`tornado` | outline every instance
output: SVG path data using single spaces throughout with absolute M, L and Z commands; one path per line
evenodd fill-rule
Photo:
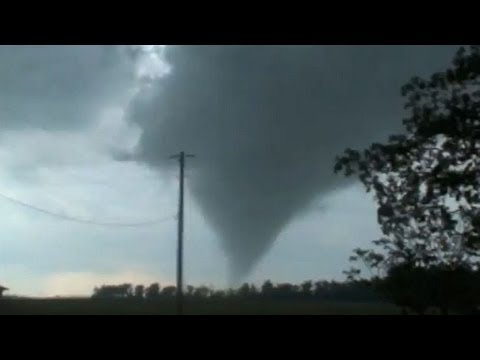
M 233 285 L 244 279 L 267 252 L 285 227 L 313 201 L 348 183 L 333 174 L 334 157 L 348 147 L 359 148 L 401 130 L 403 111 L 400 89 L 413 75 L 426 76 L 448 65 L 456 48 L 452 46 L 218 46 L 167 46 L 164 53 L 171 70 L 168 75 L 150 82 L 131 101 L 127 114 L 130 121 L 139 125 L 143 129 L 137 153 L 140 159 L 159 169 L 172 166 L 168 156 L 184 150 L 197 156 L 188 163 L 189 176 L 187 186 L 207 221 L 217 233 L 229 262 L 229 280 Z

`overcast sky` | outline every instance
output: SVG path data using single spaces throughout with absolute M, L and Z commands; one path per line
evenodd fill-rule
M 140 222 L 160 220 L 155 225 L 134 227 L 101 226 L 70 222 L 0 198 L 0 284 L 10 287 L 11 293 L 37 296 L 90 294 L 95 285 L 124 282 L 173 284 L 175 277 L 177 178 L 175 163 L 168 166 L 162 161 L 179 148 L 195 152 L 199 159 L 188 160 L 185 237 L 185 282 L 226 287 L 233 252 L 241 250 L 228 242 L 247 226 L 253 238 L 274 234 L 264 247 L 249 245 L 243 256 L 253 256 L 245 281 L 262 282 L 266 279 L 294 282 L 310 279 L 342 279 L 352 249 L 379 237 L 374 203 L 358 183 L 335 182 L 331 167 L 334 155 L 345 147 L 365 144 L 401 127 L 402 106 L 399 87 L 414 75 L 427 75 L 448 65 L 456 47 L 407 46 L 271 47 L 186 47 L 134 46 L 0 46 L 0 193 L 37 207 L 68 216 L 103 222 Z M 286 158 L 286 154 L 294 154 L 277 166 L 265 171 L 265 165 Z M 257 200 L 255 209 L 247 207 L 254 196 Z M 263 181 L 274 184 L 266 194 Z M 258 154 L 258 162 L 247 161 Z

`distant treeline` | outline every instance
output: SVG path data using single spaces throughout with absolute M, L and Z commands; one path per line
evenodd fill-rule
M 206 286 L 201 286 L 195 287 L 190 285 L 186 287 L 184 293 L 185 297 L 211 299 L 232 299 L 236 298 L 253 299 L 261 298 L 278 299 L 306 299 L 332 301 L 359 302 L 378 302 L 382 300 L 367 283 L 362 281 L 350 282 L 322 281 L 306 281 L 300 284 L 280 283 L 274 284 L 267 279 L 260 288 L 252 284 L 245 283 L 236 289 L 220 290 L 216 290 Z M 176 286 L 167 286 L 162 288 L 160 284 L 154 283 L 148 286 L 125 283 L 120 285 L 105 285 L 95 288 L 92 297 L 95 298 L 123 298 L 156 299 L 172 297 L 176 294 Z

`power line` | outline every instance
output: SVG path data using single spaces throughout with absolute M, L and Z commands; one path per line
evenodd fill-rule
M 175 218 L 175 215 L 170 215 L 170 216 L 154 220 L 141 222 L 108 222 L 85 219 L 67 215 L 56 213 L 49 210 L 32 205 L 0 193 L 0 197 L 8 201 L 13 203 L 48 215 L 52 217 L 58 218 L 64 220 L 80 223 L 93 225 L 115 227 L 134 227 L 149 226 L 164 222 Z

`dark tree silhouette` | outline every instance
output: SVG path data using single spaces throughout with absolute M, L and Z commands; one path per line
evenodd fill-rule
M 210 289 L 206 286 L 200 286 L 194 289 L 194 296 L 199 297 L 205 298 L 209 297 L 212 291 L 211 289 Z
M 411 261 L 420 265 L 443 264 L 470 264 L 478 262 L 480 245 L 480 159 L 477 155 L 480 148 L 480 47 L 473 46 L 468 51 L 462 47 L 454 58 L 453 67 L 433 75 L 428 81 L 415 77 L 402 89 L 402 94 L 407 97 L 406 109 L 411 110 L 411 115 L 404 120 L 406 134 L 391 136 L 387 144 L 373 144 L 362 153 L 349 149 L 336 161 L 335 172 L 344 171 L 345 175 L 357 174 L 368 191 L 374 190 L 378 206 L 378 220 L 385 237 L 375 242 L 387 255 L 378 254 L 369 260 L 376 266 L 389 261 L 398 262 Z
M 163 288 L 161 293 L 162 295 L 163 296 L 170 297 L 175 295 L 176 291 L 176 287 L 174 286 L 168 286 Z
M 243 297 L 249 297 L 251 294 L 251 289 L 249 284 L 247 283 L 243 283 L 237 291 L 238 296 Z
M 124 298 L 133 296 L 132 288 L 132 284 L 123 284 L 119 285 L 104 285 L 99 288 L 95 287 L 92 297 L 99 298 Z
M 142 285 L 137 285 L 135 288 L 134 294 L 136 298 L 143 299 L 144 297 L 145 291 L 145 287 Z
M 361 302 L 379 302 L 380 298 L 373 292 L 371 286 L 365 282 L 339 282 L 319 281 L 315 283 L 315 289 L 312 281 L 307 281 L 299 285 L 287 283 L 274 284 L 268 279 L 259 290 L 252 284 L 244 283 L 239 289 L 218 290 L 214 290 L 206 286 L 201 286 L 197 287 L 191 286 L 187 287 L 187 294 L 191 301 L 196 300 L 213 299 L 222 300 L 244 300 L 248 299 L 253 300 L 303 300 L 307 297 L 313 301 L 322 301 L 326 300 L 330 301 Z M 143 285 L 136 285 L 133 295 L 131 291 L 132 287 L 130 284 L 111 286 L 103 286 L 99 288 L 95 288 L 93 297 L 102 298 L 129 298 L 133 296 L 138 299 L 145 298 L 149 300 L 162 299 L 172 299 L 176 293 L 176 287 L 172 286 L 164 287 L 161 292 L 159 283 L 154 283 L 144 289 Z
M 145 289 L 145 297 L 148 299 L 155 299 L 159 297 L 160 295 L 160 286 L 158 283 L 154 283 Z
M 274 288 L 272 283 L 270 280 L 266 280 L 268 281 L 265 281 L 261 288 L 262 295 L 267 296 L 272 296 L 273 294 L 273 290 Z
M 455 287 L 448 279 L 465 277 L 467 269 L 476 269 L 479 262 L 480 250 L 480 158 L 478 154 L 480 147 L 480 47 L 472 46 L 467 49 L 461 47 L 454 58 L 452 66 L 445 71 L 434 74 L 427 80 L 415 77 L 402 88 L 402 95 L 407 98 L 405 108 L 411 113 L 403 122 L 406 131 L 402 134 L 391 136 L 385 144 L 375 143 L 362 152 L 349 149 L 336 161 L 335 172 L 343 172 L 347 177 L 356 174 L 369 192 L 373 190 L 378 206 L 378 221 L 385 236 L 381 239 L 374 241 L 375 249 L 364 250 L 356 249 L 351 261 L 363 261 L 369 268 L 378 270 L 377 276 L 391 276 L 391 283 L 385 285 L 391 295 L 402 303 L 408 301 L 402 298 L 403 286 L 414 287 L 417 292 L 417 311 L 422 312 L 423 296 L 436 297 L 436 302 L 443 302 L 443 310 L 451 301 Z M 442 289 L 428 290 L 418 285 L 429 282 L 443 278 Z M 352 268 L 347 274 L 352 278 L 359 276 L 359 269 Z M 429 271 L 415 269 L 418 267 L 433 269 Z M 394 290 L 395 284 L 399 285 L 398 292 Z
M 324 281 L 319 281 L 315 282 L 314 293 L 315 297 L 319 298 L 324 297 L 326 297 L 329 291 L 330 285 L 328 281 L 326 281 L 322 280 Z
M 216 291 L 212 291 L 211 296 L 210 294 L 211 298 L 216 299 L 223 299 L 227 298 L 227 292 L 223 290 L 214 290 Z
M 274 293 L 277 298 L 287 299 L 292 298 L 298 295 L 297 286 L 289 283 L 280 283 L 282 284 L 277 284 L 277 285 L 274 289 Z
M 310 280 L 303 282 L 300 286 L 302 295 L 306 297 L 308 297 L 312 295 L 313 283 L 311 280 Z
M 423 314 L 427 311 L 428 307 L 432 305 L 432 284 L 430 277 L 430 273 L 427 268 L 411 266 L 411 264 L 405 263 L 389 269 L 387 277 L 381 280 L 377 280 L 376 284 L 376 288 L 384 294 L 393 302 L 403 308 L 410 309 L 419 314 Z
M 465 267 L 448 268 L 446 267 L 437 267 L 430 270 L 431 282 L 434 286 L 430 286 L 432 293 L 432 305 L 440 308 L 442 314 L 447 315 L 451 309 L 460 313 L 470 313 L 474 312 L 476 307 L 480 301 L 478 294 L 478 287 L 479 281 L 478 272 L 470 271 L 472 270 Z
M 3 296 L 3 293 L 8 290 L 9 290 L 8 288 L 0 285 L 0 298 L 4 297 Z

